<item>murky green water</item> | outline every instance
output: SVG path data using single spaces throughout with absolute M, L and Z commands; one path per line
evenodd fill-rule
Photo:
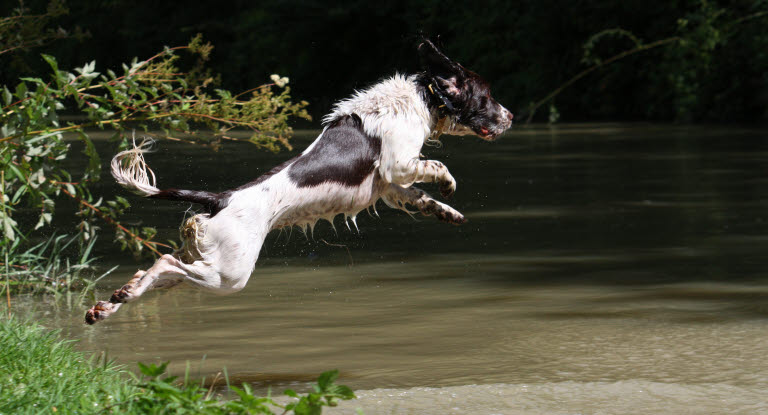
M 83 350 L 108 353 L 122 362 L 170 360 L 176 373 L 191 361 L 192 372 L 210 376 L 225 366 L 231 377 L 278 389 L 302 384 L 325 369 L 340 368 L 343 382 L 358 390 L 359 399 L 338 408 L 338 413 L 351 413 L 359 406 L 368 414 L 431 413 L 525 414 L 626 413 L 768 413 L 768 130 L 743 128 L 604 124 L 517 128 L 494 144 L 445 136 L 443 149 L 426 148 L 424 154 L 444 161 L 458 180 L 458 191 L 450 204 L 466 214 L 471 222 L 458 228 L 421 217 L 414 220 L 379 203 L 380 218 L 360 215 L 360 233 L 351 232 L 337 219 L 338 234 L 327 224 L 319 224 L 311 241 L 298 231 L 271 235 L 247 289 L 225 298 L 189 289 L 149 294 L 96 327 L 82 325 L 84 309 L 37 307 L 46 326 L 62 328 Z M 148 157 L 162 187 L 222 190 L 246 182 L 289 156 L 259 153 L 247 146 L 228 146 L 220 153 L 164 142 L 158 152 Z M 188 205 L 135 199 L 129 222 L 157 226 L 172 237 Z M 139 267 L 104 243 L 103 264 L 125 264 L 101 286 L 104 299 Z M 298 135 L 295 145 L 302 149 L 314 136 Z

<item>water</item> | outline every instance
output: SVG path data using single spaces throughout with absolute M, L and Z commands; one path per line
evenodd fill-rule
M 598 124 L 519 128 L 494 143 L 445 136 L 443 148 L 424 148 L 427 155 L 445 162 L 458 181 L 458 191 L 450 204 L 466 214 L 470 223 L 458 228 L 419 216 L 416 220 L 379 204 L 380 217 L 359 216 L 360 233 L 350 232 L 339 217 L 335 229 L 320 223 L 309 240 L 300 231 L 270 235 L 249 286 L 238 294 L 221 297 L 189 289 L 150 293 L 95 327 L 82 325 L 84 309 L 37 307 L 44 325 L 62 328 L 85 351 L 107 353 L 134 368 L 135 362 L 172 361 L 171 371 L 182 374 L 188 361 L 194 376 L 213 376 L 224 367 L 234 380 L 251 382 L 260 389 L 302 388 L 321 371 L 339 367 L 342 382 L 356 389 L 359 399 L 344 403 L 332 413 L 353 413 L 358 406 L 368 414 L 430 413 L 526 414 L 629 413 L 768 413 L 768 185 L 768 134 L 765 129 L 655 125 Z M 165 142 L 148 160 L 158 175 L 159 186 L 220 190 L 244 183 L 289 156 L 262 154 L 245 145 L 230 145 L 220 152 Z M 164 236 L 172 237 L 188 205 L 131 198 L 134 207 L 126 220 L 132 224 L 158 226 Z M 100 245 L 103 265 L 124 264 L 100 285 L 104 299 L 139 267 L 108 244 Z M 294 143 L 301 150 L 314 136 L 299 133 Z M 18 299 L 17 311 L 34 306 Z M 103 192 L 119 191 L 108 183 Z

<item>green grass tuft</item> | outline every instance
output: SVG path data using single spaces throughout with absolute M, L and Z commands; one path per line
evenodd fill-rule
M 72 341 L 62 340 L 56 331 L 50 332 L 32 323 L 21 322 L 14 318 L 0 317 L 0 415 L 15 414 L 95 414 L 99 413 L 142 414 L 279 414 L 312 415 L 321 414 L 323 406 L 336 406 L 339 400 L 349 400 L 355 397 L 350 387 L 335 384 L 339 371 L 324 372 L 313 387 L 313 392 L 301 395 L 289 389 L 284 394 L 293 399 L 284 406 L 267 397 L 256 397 L 246 383 L 241 388 L 230 386 L 237 398 L 223 401 L 210 390 L 187 379 L 180 383 L 175 376 L 164 376 L 167 364 L 138 364 L 143 377 L 135 376 L 110 360 L 96 358 L 86 359 L 83 354 L 71 348 Z
M 138 392 L 136 387 L 128 385 L 128 376 L 120 367 L 109 361 L 85 358 L 82 354 L 73 349 L 70 341 L 61 340 L 57 332 L 49 332 L 36 325 L 22 323 L 15 319 L 4 319 L 0 320 L 0 394 L 0 413 L 5 414 L 72 413 L 91 413 L 96 412 L 113 403 L 125 400 Z

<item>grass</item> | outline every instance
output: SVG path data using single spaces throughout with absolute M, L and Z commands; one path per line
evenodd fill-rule
M 95 279 L 93 263 L 97 259 L 90 255 L 97 238 L 92 238 L 79 255 L 75 261 L 71 261 L 67 253 L 78 240 L 78 236 L 60 235 L 54 235 L 41 242 L 22 251 L 20 238 L 13 241 L 4 240 L 2 248 L 3 257 L 0 261 L 0 272 L 3 276 L 0 286 L 0 295 L 11 295 L 20 293 L 51 294 L 58 297 L 66 293 L 78 292 L 80 297 L 88 295 L 93 289 L 97 281 L 112 272 L 117 266 L 110 269 Z
M 95 413 L 117 402 L 127 400 L 137 392 L 137 388 L 126 383 L 127 375 L 121 368 L 110 362 L 94 358 L 88 359 L 72 348 L 71 342 L 60 339 L 57 332 L 47 332 L 37 325 L 24 324 L 13 318 L 9 319 L 3 318 L 0 322 L 0 402 L 0 414 L 37 414 L 58 412 L 65 413 Z
M 323 406 L 335 406 L 339 400 L 354 399 L 354 394 L 348 387 L 334 384 L 339 371 L 324 372 L 319 378 L 312 392 L 301 395 L 289 389 L 283 393 L 292 398 L 288 404 L 280 405 L 268 397 L 256 397 L 246 383 L 241 388 L 229 386 L 236 399 L 225 400 L 200 384 L 190 381 L 188 374 L 182 382 L 172 376 L 163 376 L 168 363 L 146 365 L 139 363 L 142 376 L 134 375 L 115 363 L 104 358 L 88 358 L 72 348 L 72 341 L 63 340 L 56 331 L 50 332 L 33 323 L 24 323 L 15 318 L 0 318 L 0 414 L 111 414 L 281 414 L 312 415 L 321 414 Z

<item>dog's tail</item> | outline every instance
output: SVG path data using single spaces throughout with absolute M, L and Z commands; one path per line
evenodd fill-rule
M 143 153 L 149 151 L 154 141 L 145 138 L 138 146 L 133 140 L 133 148 L 123 151 L 114 156 L 111 162 L 111 172 L 118 184 L 136 194 L 145 197 L 150 197 L 159 194 L 160 190 L 155 186 L 156 180 L 154 172 L 149 168 L 144 159 Z
M 144 197 L 169 200 L 178 200 L 198 203 L 204 206 L 209 213 L 214 214 L 226 206 L 230 195 L 223 193 L 214 193 L 210 192 L 174 189 L 159 190 L 156 186 L 156 178 L 154 173 L 145 162 L 143 154 L 149 151 L 154 142 L 150 139 L 144 139 L 138 145 L 133 141 L 133 148 L 123 151 L 114 156 L 111 162 L 111 172 L 117 183 L 131 192 Z

